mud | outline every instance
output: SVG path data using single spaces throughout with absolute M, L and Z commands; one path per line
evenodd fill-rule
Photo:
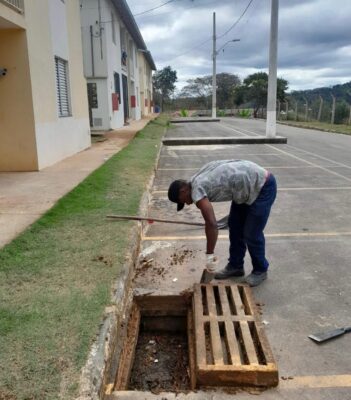
M 157 394 L 163 391 L 177 392 L 189 390 L 190 386 L 188 351 L 188 346 L 186 332 L 157 333 L 151 332 L 140 332 L 136 350 L 134 364 L 128 389 L 135 390 L 150 391 Z

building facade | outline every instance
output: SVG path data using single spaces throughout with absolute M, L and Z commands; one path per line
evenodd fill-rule
M 150 98 L 150 113 L 151 111 L 152 87 L 151 73 L 156 68 L 150 53 L 148 52 L 144 41 L 128 6 L 125 0 L 81 0 L 81 24 L 83 51 L 84 71 L 87 82 L 89 109 L 90 125 L 93 130 L 107 130 L 120 128 L 130 120 L 139 120 L 145 113 L 145 99 L 140 97 L 146 93 Z M 140 75 L 140 70 L 149 75 L 147 79 Z
M 84 78 L 80 21 L 80 0 L 43 0 L 39 1 L 27 0 L 0 0 L 0 74 L 0 142 L 0 171 L 29 171 L 38 170 L 55 163 L 90 146 L 90 131 L 86 82 Z

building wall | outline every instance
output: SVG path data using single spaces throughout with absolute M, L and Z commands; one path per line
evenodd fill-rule
M 0 30 L 0 59 L 9 70 L 8 76 L 0 80 L 0 136 L 2 143 L 0 147 L 0 171 L 24 171 L 41 169 L 90 146 L 90 133 L 87 100 L 86 83 L 83 75 L 82 54 L 79 18 L 79 1 L 44 0 L 40 1 L 25 0 L 25 14 L 19 18 L 24 21 L 21 25 L 24 29 Z M 56 86 L 55 55 L 62 57 L 68 61 L 70 87 L 71 117 L 59 118 Z M 13 20 L 7 20 L 8 9 L 0 17 L 0 27 L 19 19 L 18 14 Z M 0 12 L 4 11 L 1 5 Z
M 39 169 L 49 166 L 90 146 L 90 133 L 88 113 L 86 85 L 83 74 L 82 53 L 79 24 L 79 1 L 75 0 L 65 3 L 60 0 L 51 0 L 31 3 L 27 0 L 25 9 L 26 13 L 28 44 L 30 67 L 33 92 L 33 98 Z M 69 83 L 69 93 L 71 108 L 71 117 L 59 117 L 56 86 L 55 63 L 55 55 L 68 61 Z M 43 15 L 48 17 L 43 19 Z
M 6 67 L 8 71 L 6 76 L 0 78 L 0 171 L 29 171 L 38 169 L 35 132 L 31 82 L 30 76 L 27 44 L 26 31 L 22 29 L 9 29 L 5 30 L 0 30 L 0 67 Z
M 99 0 L 82 0 L 81 16 L 84 68 L 85 75 L 88 81 L 97 83 L 98 99 L 98 107 L 92 110 L 93 121 L 102 122 L 102 125 L 94 125 L 92 129 L 99 130 L 117 129 L 124 125 L 124 116 L 122 74 L 128 77 L 128 117 L 135 119 L 140 119 L 141 115 L 140 108 L 140 100 L 135 108 L 131 108 L 131 96 L 136 96 L 136 88 L 140 88 L 136 57 L 136 46 L 110 0 L 100 0 L 100 9 L 99 6 Z M 120 101 L 118 110 L 114 111 L 112 105 L 112 96 L 115 91 L 115 73 L 119 73 L 120 85 Z M 123 66 L 121 61 L 122 57 L 122 49 L 128 53 L 127 66 Z M 104 94 L 106 89 L 106 99 L 99 97 Z M 130 54 L 133 54 L 134 63 L 131 62 Z M 101 20 L 101 31 L 99 25 Z M 92 36 L 90 27 L 92 27 Z

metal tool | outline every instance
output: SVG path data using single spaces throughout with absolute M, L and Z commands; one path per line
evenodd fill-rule
M 151 217 L 132 216 L 122 215 L 107 215 L 106 217 L 111 219 L 122 220 L 129 220 L 146 221 L 150 223 L 156 222 L 169 223 L 186 225 L 195 226 L 199 226 L 204 227 L 205 225 L 204 223 L 196 222 L 181 221 L 175 220 L 162 219 Z M 218 229 L 226 229 L 228 226 L 228 216 L 225 217 L 217 221 Z
M 309 335 L 308 337 L 314 341 L 318 343 L 321 343 L 332 339 L 341 336 L 346 333 L 350 333 L 351 331 L 351 327 L 342 327 L 344 328 L 339 328 L 332 330 Z

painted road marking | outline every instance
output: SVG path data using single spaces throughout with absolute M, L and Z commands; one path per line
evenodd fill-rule
M 279 388 L 284 389 L 312 388 L 328 388 L 347 387 L 351 387 L 351 375 L 326 375 L 324 376 L 294 376 L 289 379 L 283 380 L 281 379 L 279 383 Z
M 328 173 L 335 175 L 344 179 L 350 182 L 351 182 L 351 178 L 345 177 L 345 176 L 334 171 L 329 170 L 329 169 L 318 165 L 314 163 L 303 159 L 290 153 L 285 151 L 281 149 L 275 148 L 274 146 L 266 144 L 265 146 L 276 149 L 278 151 L 288 156 L 306 163 L 310 165 L 316 166 L 322 170 L 326 171 Z
M 351 187 L 346 186 L 344 187 L 299 187 L 293 188 L 295 187 L 287 188 L 278 188 L 278 191 L 303 191 L 308 190 L 312 191 L 327 190 L 333 190 L 331 191 L 338 190 L 351 190 Z M 164 194 L 168 193 L 168 190 L 155 190 L 157 191 L 152 191 L 152 194 Z
M 265 238 L 275 238 L 298 237 L 332 237 L 351 236 L 351 231 L 346 231 L 344 232 L 301 232 L 283 233 L 279 233 L 265 234 Z M 195 235 L 193 236 L 143 236 L 141 240 L 148 241 L 161 241 L 166 240 L 170 241 L 181 240 L 205 240 L 207 236 L 203 235 Z M 218 236 L 218 240 L 229 240 L 228 234 L 222 234 Z

